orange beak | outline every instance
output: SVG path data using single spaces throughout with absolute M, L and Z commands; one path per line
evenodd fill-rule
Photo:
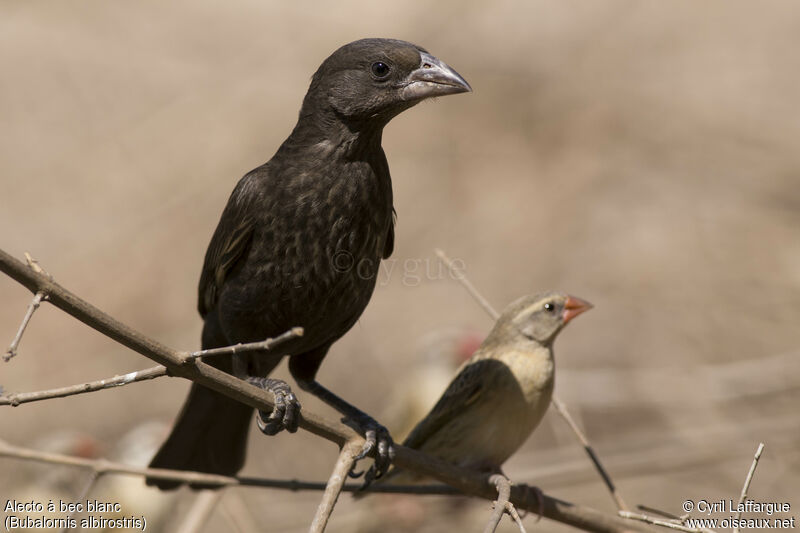
M 567 300 L 566 300 L 562 317 L 565 324 L 580 314 L 590 309 L 594 306 L 586 301 L 572 296 L 568 296 Z

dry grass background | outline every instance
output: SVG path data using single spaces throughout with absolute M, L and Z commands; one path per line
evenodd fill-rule
M 455 282 L 443 278 L 432 250 L 438 245 L 466 263 L 469 277 L 498 308 L 524 293 L 559 287 L 597 305 L 559 338 L 557 392 L 580 419 L 629 503 L 648 503 L 679 514 L 683 499 L 736 498 L 757 442 L 768 445 L 750 492 L 758 500 L 789 501 L 796 517 L 800 506 L 800 173 L 797 48 L 800 44 L 800 12 L 794 2 L 521 2 L 353 2 L 237 2 L 2 2 L 0 10 L 0 247 L 18 256 L 28 250 L 64 285 L 114 316 L 173 347 L 197 348 L 201 324 L 194 310 L 196 284 L 205 248 L 231 188 L 242 174 L 268 159 L 293 126 L 310 74 L 335 47 L 363 36 L 392 36 L 419 43 L 454 67 L 474 86 L 475 93 L 425 103 L 392 121 L 383 141 L 392 170 L 399 217 L 396 250 L 360 323 L 335 347 L 321 369 L 320 380 L 374 415 L 386 411 L 398 377 L 415 371 L 422 336 L 452 326 L 488 331 L 491 322 Z M 179 380 L 159 380 L 111 391 L 1 410 L 0 437 L 19 445 L 33 445 L 68 430 L 90 435 L 108 452 L 128 429 L 150 420 L 171 421 L 189 385 Z M 33 321 L 17 359 L 0 366 L 0 384 L 8 390 L 29 391 L 96 379 L 148 366 L 147 362 L 46 305 Z M 613 512 L 613 504 L 562 420 L 551 414 L 505 470 L 513 479 L 537 484 L 551 494 Z M 388 529 L 381 521 L 422 531 L 482 528 L 489 504 L 477 500 L 443 511 L 437 498 L 395 504 L 384 496 L 356 503 L 344 497 L 329 530 Z M 326 479 L 335 457 L 333 446 L 304 434 L 266 439 L 253 432 L 246 475 Z M 320 495 L 240 489 L 222 499 L 230 507 L 243 503 L 264 532 L 305 530 Z M 11 341 L 30 295 L 4 276 L 0 280 L 0 341 Z M 13 498 L 52 469 L 4 459 L 0 461 L 0 496 Z M 173 532 L 192 496 L 182 492 L 163 530 Z M 228 530 L 224 517 L 215 514 L 204 531 Z M 558 524 L 541 523 L 532 529 L 561 531 Z M 330 412 L 304 395 L 303 406 Z

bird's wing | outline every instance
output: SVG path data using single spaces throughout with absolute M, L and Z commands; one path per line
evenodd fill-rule
M 492 364 L 493 360 L 479 359 L 467 363 L 461 370 L 450 384 L 430 413 L 414 428 L 403 444 L 405 446 L 419 450 L 427 440 L 467 407 L 477 401 L 482 395 L 484 388 L 482 377 L 487 365 Z
M 251 172 L 241 180 L 233 191 L 207 249 L 198 289 L 198 312 L 204 317 L 216 304 L 220 290 L 226 278 L 238 261 L 244 257 L 251 243 L 255 227 L 254 200 L 255 195 L 247 193 L 253 180 Z
M 392 218 L 390 222 L 384 246 L 383 254 L 382 255 L 383 259 L 388 259 L 393 252 L 395 235 L 394 234 L 394 228 L 397 216 L 396 210 L 392 207 Z

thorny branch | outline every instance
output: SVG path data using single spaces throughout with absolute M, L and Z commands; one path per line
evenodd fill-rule
M 565 420 L 575 434 L 606 485 L 619 510 L 627 510 L 628 508 L 594 450 L 586 436 L 575 422 L 565 406 L 554 394 L 551 401 L 557 411 Z M 457 267 L 451 258 L 447 256 L 443 250 L 437 248 L 435 252 L 460 282 L 486 312 L 496 321 L 500 315 Z
M 0 249 L 0 270 L 33 292 L 44 291 L 49 297 L 49 302 L 108 337 L 166 367 L 170 374 L 188 379 L 257 409 L 271 411 L 274 406 L 271 394 L 197 360 L 184 362 L 185 353 L 168 347 L 136 331 L 103 312 L 64 288 L 47 276 L 28 267 L 4 251 Z M 422 475 L 434 478 L 454 487 L 463 493 L 494 500 L 496 491 L 486 475 L 460 468 L 412 449 L 396 446 L 395 465 Z M 543 516 L 589 531 L 616 532 L 634 529 L 629 521 L 543 495 Z M 328 420 L 304 409 L 300 414 L 299 427 L 341 446 L 359 435 L 355 431 L 341 422 Z M 538 502 L 516 485 L 511 491 L 510 501 L 519 509 L 538 511 Z M 189 482 L 193 473 L 173 471 L 169 475 L 179 474 Z M 219 476 L 221 485 L 236 484 L 232 479 Z M 194 473 L 195 481 L 205 481 L 205 476 Z

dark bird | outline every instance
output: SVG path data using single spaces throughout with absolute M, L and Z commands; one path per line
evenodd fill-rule
M 593 307 L 586 301 L 560 293 L 549 292 L 518 299 L 507 307 L 488 336 L 470 359 L 466 361 L 432 410 L 412 431 L 402 445 L 422 451 L 462 467 L 499 474 L 502 464 L 521 446 L 537 426 L 550 405 L 554 382 L 553 342 L 564 326 L 575 317 Z M 395 469 L 383 478 L 396 483 L 414 482 L 419 479 L 409 472 Z
M 284 429 L 296 432 L 299 404 L 286 382 L 267 377 L 284 356 L 289 354 L 289 370 L 299 386 L 335 408 L 367 438 L 361 457 L 377 447 L 376 467 L 381 474 L 391 463 L 392 439 L 383 426 L 315 381 L 315 376 L 332 343 L 344 335 L 359 318 L 373 294 L 380 260 L 391 255 L 394 244 L 394 217 L 391 177 L 381 144 L 382 130 L 393 117 L 427 98 L 470 91 L 470 86 L 458 73 L 420 47 L 401 40 L 364 39 L 343 46 L 326 59 L 313 76 L 294 130 L 268 162 L 245 175 L 234 189 L 207 250 L 199 284 L 198 309 L 204 320 L 201 346 L 205 349 L 262 340 L 301 325 L 305 335 L 280 346 L 280 351 L 244 354 L 231 358 L 216 358 L 207 362 L 274 393 L 276 406 L 272 413 L 258 412 L 257 421 L 261 431 L 271 436 Z M 252 408 L 194 383 L 169 437 L 149 465 L 155 467 L 234 475 L 243 467 Z M 148 483 L 167 489 L 180 483 L 149 478 Z

